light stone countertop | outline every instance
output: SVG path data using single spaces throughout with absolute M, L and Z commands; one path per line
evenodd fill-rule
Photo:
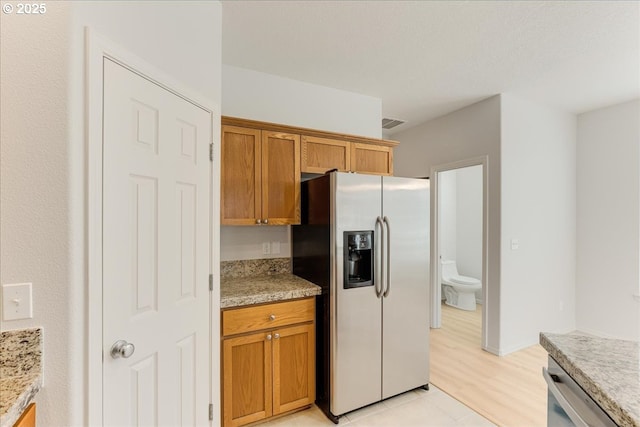
M 558 363 L 608 414 L 618 425 L 640 427 L 640 343 L 632 341 L 602 338 L 575 333 L 565 334 L 540 333 L 540 343 Z
M 289 273 L 284 274 L 264 275 L 250 277 L 228 278 L 221 278 L 220 303 L 220 308 L 228 308 L 307 297 L 320 295 L 321 291 L 320 287 L 304 279 Z
M 26 329 L 25 330 L 5 331 L 0 334 L 0 427 L 12 427 L 17 420 L 33 399 L 42 386 L 41 343 L 42 329 Z

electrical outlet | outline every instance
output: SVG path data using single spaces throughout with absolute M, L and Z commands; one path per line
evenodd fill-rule
M 268 242 L 263 242 L 262 247 L 263 256 L 264 255 L 269 255 L 271 252 L 270 243 Z
M 274 254 L 280 254 L 280 243 L 279 241 L 275 241 L 271 243 L 271 253 Z
M 3 320 L 6 321 L 33 318 L 32 305 L 32 283 L 20 283 L 18 284 L 5 284 L 2 286 L 3 306 Z

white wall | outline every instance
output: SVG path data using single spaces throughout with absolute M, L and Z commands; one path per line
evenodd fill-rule
M 44 327 L 44 364 L 45 386 L 37 396 L 37 424 L 42 425 L 88 425 L 86 340 L 87 336 L 86 241 L 86 178 L 84 128 L 84 25 L 90 27 L 219 105 L 221 101 L 221 9 L 219 2 L 49 2 L 46 15 L 32 17 L 2 14 L 1 29 L 2 94 L 1 101 L 1 169 L 0 255 L 2 283 L 33 282 L 34 319 L 1 323 L 2 330 L 39 326 Z
M 481 164 L 455 170 L 456 176 L 456 205 L 457 209 L 456 216 L 456 259 L 459 272 L 463 275 L 480 279 L 482 278 L 482 205 L 483 193 L 482 184 L 483 180 Z M 481 293 L 479 290 L 476 294 L 477 299 L 481 299 Z
M 260 227 L 244 226 L 222 226 L 220 230 L 221 234 L 222 249 L 221 254 L 221 261 L 241 260 L 250 259 L 283 258 L 287 258 L 291 256 L 290 236 L 290 226 L 264 226 Z M 269 246 L 269 254 L 264 253 L 263 243 Z M 276 251 L 278 244 L 280 248 L 278 254 Z
M 576 116 L 530 103 L 507 93 L 486 100 L 394 135 L 401 143 L 394 153 L 395 169 L 400 176 L 428 176 L 431 165 L 440 165 L 484 155 L 488 156 L 488 191 L 489 207 L 487 300 L 484 307 L 489 312 L 486 328 L 489 352 L 505 354 L 536 343 L 540 331 L 565 332 L 575 328 L 575 162 Z M 520 250 L 511 252 L 510 246 L 510 238 L 520 239 Z
M 381 138 L 381 99 L 308 83 L 228 65 L 222 65 L 222 109 L 223 115 L 301 127 L 377 138 Z M 254 259 L 276 257 L 290 257 L 289 226 L 230 226 L 222 227 L 221 240 L 221 253 L 224 260 Z M 263 255 L 263 242 L 281 242 L 280 254 Z
M 80 287 L 83 254 L 74 260 L 73 255 L 77 254 L 73 235 L 82 224 L 74 224 L 72 214 L 72 175 L 69 164 L 72 150 L 69 144 L 70 126 L 68 112 L 70 34 L 71 8 L 68 3 L 48 4 L 46 15 L 34 17 L 2 14 L 0 25 L 2 75 L 0 81 L 0 130 L 0 206 L 0 283 L 33 282 L 33 320 L 2 321 L 1 330 L 43 326 L 44 387 L 37 397 L 37 424 L 42 425 L 82 424 L 82 344 L 76 342 L 74 335 L 82 337 L 84 331 L 76 326 L 83 313 L 74 293 Z M 71 412 L 77 410 L 80 417 L 72 417 Z
M 264 73 L 224 64 L 222 68 L 224 85 L 222 89 L 223 115 L 295 126 L 376 138 L 381 138 L 382 101 L 377 98 Z
M 483 177 L 481 164 L 456 170 L 457 183 L 456 188 L 456 204 L 457 208 L 456 221 L 456 256 L 457 266 L 460 274 L 482 280 L 482 227 Z M 483 303 L 482 289 L 476 292 L 476 302 Z
M 445 171 L 439 174 L 439 214 L 440 228 L 439 232 L 440 252 L 441 259 L 455 260 L 458 271 L 461 275 L 472 277 L 482 280 L 482 224 L 483 182 L 482 165 L 467 167 Z M 482 290 L 477 290 L 476 299 L 479 303 L 483 302 Z
M 576 203 L 575 199 L 576 177 L 576 116 L 532 103 L 509 94 L 502 94 L 502 131 L 501 148 L 502 170 L 502 208 L 501 243 L 502 249 L 501 274 L 502 294 L 501 317 L 501 344 L 504 352 L 511 352 L 538 342 L 540 332 L 567 332 L 575 328 L 575 271 Z M 511 250 L 511 239 L 519 240 L 519 249 Z
M 494 96 L 465 108 L 393 135 L 401 143 L 394 151 L 394 173 L 398 176 L 420 177 L 429 176 L 431 167 L 487 155 L 488 159 L 488 180 L 489 226 L 487 259 L 488 267 L 487 300 L 484 307 L 488 310 L 487 336 L 488 344 L 487 349 L 497 354 L 501 349 L 500 336 L 500 282 L 500 194 L 500 96 Z
M 457 256 L 457 182 L 457 170 L 445 171 L 439 175 L 439 226 L 440 255 L 443 260 L 456 260 Z
M 640 99 L 578 115 L 577 184 L 577 305 L 576 310 L 577 328 L 583 331 L 616 338 L 640 340 L 640 301 L 634 300 L 633 295 L 640 295 L 639 256 L 640 241 L 639 237 L 640 169 Z

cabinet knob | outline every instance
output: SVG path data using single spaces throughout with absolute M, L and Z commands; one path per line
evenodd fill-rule
M 270 334 L 269 333 L 266 337 L 266 340 L 270 340 L 272 339 L 272 335 Z
M 264 224 L 268 224 L 268 219 L 264 219 L 263 222 Z
M 275 314 L 271 314 L 269 317 L 270 320 L 273 321 L 277 318 L 276 317 Z
M 261 219 L 256 219 L 256 224 L 261 224 L 262 223 Z
M 280 338 L 280 334 L 279 333 L 275 333 L 274 338 L 276 339 Z

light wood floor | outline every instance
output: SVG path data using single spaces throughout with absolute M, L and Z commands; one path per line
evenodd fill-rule
M 499 426 L 512 427 L 529 427 L 546 426 L 546 407 L 547 389 L 540 370 L 547 364 L 547 353 L 539 344 L 501 357 L 496 356 L 481 349 L 481 305 L 475 312 L 456 309 L 442 304 L 442 329 L 431 329 L 431 360 L 430 369 L 431 383 L 453 397 L 471 408 Z

